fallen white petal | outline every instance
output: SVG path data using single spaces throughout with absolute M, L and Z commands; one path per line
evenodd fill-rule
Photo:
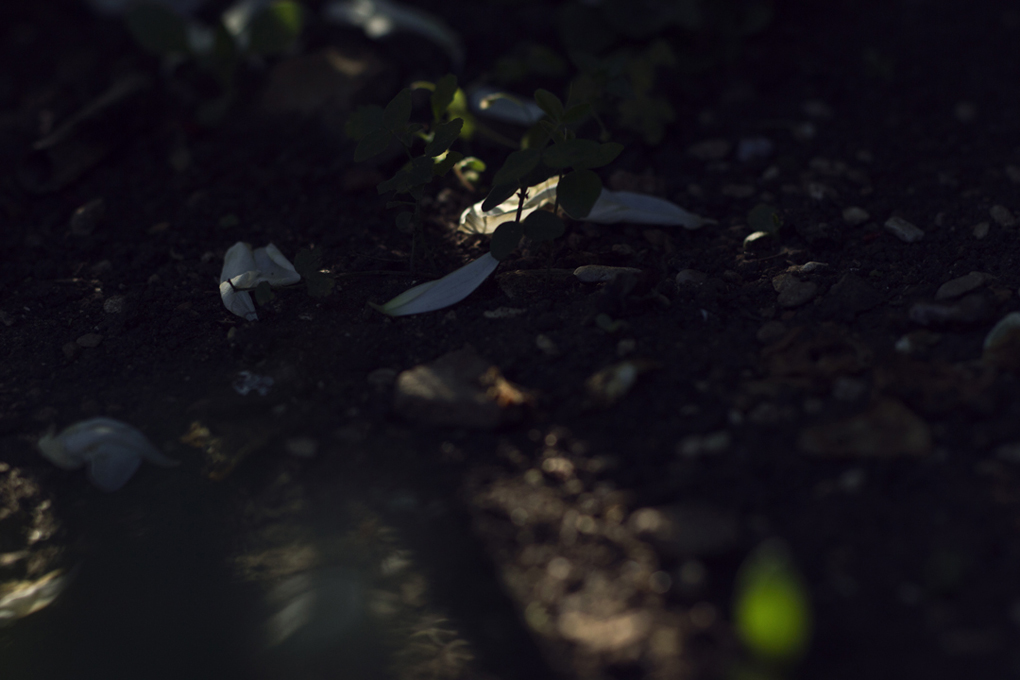
M 257 320 L 254 302 L 247 291 L 254 289 L 263 281 L 268 282 L 273 288 L 297 283 L 301 278 L 294 267 L 273 243 L 253 251 L 249 243 L 237 242 L 225 253 L 219 288 L 224 305 L 229 311 L 250 321 Z
M 392 316 L 401 316 L 433 311 L 453 305 L 465 298 L 478 287 L 495 269 L 499 263 L 489 252 L 481 257 L 437 280 L 418 285 L 397 296 L 383 305 L 374 305 L 380 312 Z
M 342 0 L 329 3 L 324 9 L 323 15 L 326 20 L 359 27 L 372 39 L 379 39 L 394 32 L 403 31 L 419 34 L 442 47 L 458 70 L 464 63 L 464 51 L 460 40 L 456 33 L 441 20 L 431 13 L 390 0 Z
M 257 315 L 254 303 L 249 293 L 245 290 L 239 290 L 233 287 L 229 281 L 220 282 L 219 289 L 221 294 L 221 298 L 228 311 L 249 321 L 257 320 Z
M 667 200 L 639 193 L 603 189 L 591 211 L 584 221 L 606 224 L 625 222 L 636 224 L 650 224 L 666 226 L 682 226 L 688 229 L 696 229 L 706 224 L 713 224 L 717 221 L 698 216 Z M 514 196 L 489 211 L 481 211 L 481 201 L 469 207 L 461 214 L 459 229 L 470 233 L 491 234 L 499 224 L 516 219 L 518 198 Z M 529 196 L 524 205 L 522 219 L 538 208 L 555 202 L 558 178 L 555 177 L 529 189 Z
M 227 250 L 224 256 L 224 262 L 220 278 L 221 282 L 227 281 L 247 272 L 256 270 L 257 268 L 252 248 L 250 244 L 242 242 L 237 242 Z
M 41 437 L 37 444 L 41 454 L 60 468 L 74 469 L 89 463 L 89 479 L 103 491 L 112 491 L 118 489 L 130 478 L 140 465 L 143 459 L 163 467 L 177 466 L 178 462 L 167 457 L 154 447 L 139 430 L 123 422 L 104 417 L 98 417 L 79 422 L 54 435 L 52 431 Z
M 590 222 L 608 224 L 622 222 L 671 226 L 682 226 L 688 229 L 695 229 L 715 221 L 698 216 L 665 199 L 638 193 L 625 191 L 611 191 L 604 188 L 588 216 L 583 219 Z
M 274 244 L 270 243 L 266 247 L 255 249 L 254 256 L 256 267 L 261 273 L 260 281 L 264 280 L 274 287 L 289 285 L 299 282 L 301 278 L 292 264 L 279 250 Z
M 487 86 L 476 88 L 471 94 L 469 99 L 472 110 L 479 114 L 502 122 L 524 126 L 531 126 L 545 116 L 544 111 L 534 102 L 524 97 L 504 92 L 497 88 Z

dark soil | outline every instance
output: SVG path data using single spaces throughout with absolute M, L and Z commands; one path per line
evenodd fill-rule
M 699 74 L 659 71 L 678 118 L 655 148 L 620 133 L 628 149 L 603 175 L 609 185 L 655 193 L 719 223 L 695 230 L 573 223 L 554 249 L 514 254 L 480 290 L 449 310 L 390 320 L 369 307 L 485 253 L 485 239 L 454 232 L 457 213 L 480 198 L 452 180 L 428 190 L 427 235 L 432 251 L 416 277 L 409 273 L 410 244 L 373 188 L 400 160 L 358 167 L 341 124 L 355 103 L 383 103 L 413 79 L 436 79 L 449 69 L 441 50 L 414 37 L 372 42 L 355 31 L 313 26 L 303 54 L 335 50 L 368 66 L 365 76 L 314 81 L 305 115 L 273 63 L 241 73 L 238 101 L 220 125 L 205 128 L 195 114 L 216 88 L 187 65 L 170 77 L 135 47 L 118 21 L 98 18 L 77 2 L 3 3 L 0 61 L 0 575 L 5 588 L 66 568 L 69 586 L 50 606 L 0 630 L 0 678 L 22 680 L 114 678 L 702 678 L 726 676 L 747 660 L 731 624 L 736 571 L 755 546 L 781 538 L 804 577 L 815 615 L 809 652 L 788 676 L 805 678 L 1012 677 L 1020 675 L 1020 394 L 1015 347 L 983 353 L 984 338 L 997 319 L 1020 308 L 1020 229 L 996 205 L 1020 217 L 1020 15 L 1010 3 L 898 0 L 891 2 L 779 2 L 769 28 Z M 428 426 L 395 413 L 394 375 L 467 346 L 532 397 L 522 420 L 489 430 Z M 123 489 L 107 494 L 41 458 L 33 444 L 45 430 L 101 415 L 131 423 L 182 465 L 168 470 L 145 464 Z M 277 245 L 288 257 L 314 246 L 337 285 L 327 299 L 282 289 L 251 323 L 226 312 L 216 291 L 224 251 L 236 241 Z M 465 38 L 468 83 L 525 37 L 556 43 L 545 4 L 427 3 Z M 149 80 L 48 151 L 32 147 L 132 73 Z M 624 360 L 647 368 L 624 397 L 603 405 L 584 386 L 592 375 Z M 698 142 L 761 136 L 775 145 L 767 158 L 703 160 L 688 152 Z M 601 263 L 642 269 L 637 285 L 589 284 L 544 272 Z M 762 249 L 744 249 L 749 210 L 762 201 L 777 206 L 784 226 Z M 929 309 L 941 284 L 975 271 L 991 276 L 972 292 Z M 817 287 L 799 305 L 783 306 L 780 274 Z M 923 240 L 905 243 L 882 225 L 896 215 L 923 229 Z M 274 379 L 265 396 L 234 389 L 242 370 Z M 101 218 L 72 228 L 71 214 L 97 198 L 106 204 Z M 498 165 L 502 150 L 477 140 L 470 151 Z M 600 311 L 623 323 L 612 333 L 595 322 Z M 681 269 L 705 274 L 701 283 L 675 283 Z M 870 215 L 857 225 L 843 219 L 852 205 Z M 501 307 L 522 311 L 509 319 L 484 315 Z

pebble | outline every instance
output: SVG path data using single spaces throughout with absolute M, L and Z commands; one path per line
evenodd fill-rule
M 870 214 L 865 210 L 858 206 L 851 206 L 846 208 L 842 212 L 842 217 L 845 222 L 850 225 L 855 226 L 865 223 L 870 219 Z
M 774 145 L 770 139 L 766 137 L 747 137 L 739 140 L 736 153 L 738 159 L 742 162 L 748 162 L 754 160 L 767 158 L 773 153 Z
M 1006 174 L 1012 183 L 1016 184 L 1020 184 L 1020 167 L 1012 165 L 1008 165 L 1005 169 Z
M 912 223 L 900 217 L 891 217 L 885 223 L 885 228 L 902 241 L 909 243 L 913 243 L 922 239 L 925 232 Z
M 93 348 L 98 346 L 103 340 L 103 336 L 95 333 L 90 333 L 81 336 L 76 339 L 76 344 L 83 348 Z
M 684 269 L 677 273 L 675 281 L 677 286 L 689 285 L 696 286 L 702 285 L 708 278 L 707 274 L 693 269 Z
M 982 286 L 993 278 L 992 275 L 981 272 L 970 272 L 969 274 L 954 279 L 943 284 L 936 293 L 935 300 L 943 300 L 957 298 L 973 290 Z
M 1016 226 L 1017 222 L 1016 218 L 1009 209 L 1002 205 L 996 205 L 989 209 L 989 214 L 996 223 L 1004 227 L 1011 227 Z
M 318 442 L 314 438 L 308 437 L 293 437 L 287 439 L 284 444 L 286 452 L 290 455 L 299 458 L 311 458 L 315 456 L 318 450 Z
M 808 454 L 826 457 L 874 457 L 921 456 L 930 453 L 932 446 L 931 432 L 926 422 L 901 403 L 892 399 L 882 399 L 864 413 L 841 420 L 808 427 L 802 433 L 799 439 L 799 447 Z
M 934 302 L 923 302 L 917 303 L 910 308 L 908 315 L 910 320 L 925 326 L 953 323 L 960 323 L 969 324 L 978 323 L 988 319 L 992 311 L 984 296 L 977 294 L 970 294 L 958 300 Z
M 459 427 L 484 430 L 494 429 L 505 423 L 519 420 L 522 415 L 521 407 L 530 401 L 530 396 L 504 379 L 496 367 L 480 357 L 471 348 L 445 354 L 428 365 L 419 365 L 398 375 L 394 392 L 394 409 L 401 416 L 424 425 Z
M 812 282 L 802 282 L 795 276 L 791 274 L 780 274 L 772 279 L 773 287 L 778 293 L 777 304 L 784 308 L 793 308 L 803 305 L 815 297 L 818 291 L 818 285 Z
M 520 316 L 526 313 L 525 309 L 505 307 L 500 307 L 493 310 L 487 310 L 483 312 L 483 317 L 489 319 L 495 319 L 512 318 Z
M 990 228 L 990 224 L 987 222 L 980 222 L 972 227 L 972 231 L 975 238 L 979 240 L 983 239 L 988 235 Z
M 717 161 L 722 159 L 730 152 L 731 144 L 728 140 L 722 139 L 710 139 L 694 144 L 688 148 L 688 154 L 702 161 Z
M 73 342 L 66 342 L 62 347 L 62 351 L 66 359 L 73 360 L 77 354 L 79 350 L 79 345 Z
M 70 220 L 70 230 L 73 235 L 78 236 L 86 236 L 92 233 L 101 221 L 105 213 L 105 201 L 101 198 L 97 198 L 83 205 L 74 211 Z
M 126 296 L 122 295 L 112 295 L 104 301 L 103 308 L 105 313 L 113 315 L 123 313 L 126 305 Z
M 620 274 L 640 274 L 641 270 L 636 268 L 628 267 L 618 267 L 602 265 L 586 265 L 576 268 L 573 273 L 575 277 L 582 282 L 591 283 L 606 282 L 614 280 Z
M 773 320 L 765 323 L 759 329 L 756 334 L 756 338 L 760 343 L 769 344 L 782 338 L 787 333 L 787 328 L 782 322 Z

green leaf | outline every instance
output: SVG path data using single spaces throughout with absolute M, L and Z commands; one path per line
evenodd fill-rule
M 499 185 L 493 186 L 489 193 L 482 203 L 481 208 L 483 212 L 491 210 L 511 197 L 519 190 L 519 183 Z
M 565 225 L 562 219 L 547 210 L 538 209 L 534 211 L 523 220 L 524 233 L 532 242 L 536 243 L 553 240 L 562 236 L 565 231 Z
M 379 184 L 377 188 L 380 194 L 390 191 L 398 193 L 408 192 L 415 186 L 427 184 L 433 177 L 434 161 L 429 157 L 422 156 L 415 158 L 403 167 L 391 178 Z
M 390 132 L 385 130 L 374 130 L 363 137 L 356 148 L 354 154 L 354 162 L 362 162 L 385 151 L 391 142 L 392 136 Z
M 396 130 L 406 125 L 410 118 L 412 102 L 410 89 L 405 88 L 398 93 L 387 105 L 384 110 L 383 115 L 382 127 L 391 130 Z
M 445 156 L 441 161 L 437 159 L 437 161 L 434 166 L 433 171 L 436 176 L 442 176 L 449 172 L 449 171 L 463 159 L 463 154 L 456 151 L 448 151 Z
M 560 205 L 573 219 L 582 219 L 588 215 L 602 191 L 602 182 L 598 175 L 591 170 L 574 170 L 564 176 L 558 185 L 557 193 Z
M 784 546 L 776 541 L 768 541 L 757 548 L 745 561 L 738 573 L 734 604 L 734 625 L 739 636 L 752 653 L 760 659 L 775 663 L 788 663 L 799 659 L 807 649 L 811 636 L 812 618 L 808 592 Z
M 774 235 L 779 232 L 782 222 L 781 218 L 775 207 L 763 203 L 756 206 L 749 212 L 747 218 L 750 229 L 755 232 L 762 231 Z
M 562 122 L 565 124 L 571 125 L 579 123 L 586 119 L 591 113 L 591 106 L 587 103 L 586 103 L 573 106 L 567 109 L 562 116 Z
M 360 106 L 350 115 L 345 126 L 345 131 L 348 137 L 359 141 L 371 132 L 382 129 L 383 127 L 383 108 L 372 104 L 371 106 Z
M 505 222 L 499 225 L 493 233 L 490 244 L 490 251 L 493 257 L 498 261 L 502 261 L 508 258 L 510 254 L 516 250 L 524 233 L 524 226 L 519 222 Z
M 125 22 L 129 31 L 137 42 L 148 52 L 159 55 L 178 54 L 187 54 L 189 50 L 186 21 L 183 17 L 165 5 L 147 1 L 129 5 L 125 15 Z
M 446 123 L 441 124 L 436 127 L 432 141 L 427 144 L 424 152 L 426 156 L 433 157 L 439 156 L 448 150 L 453 143 L 458 138 L 464 123 L 463 119 L 458 118 Z
M 517 151 L 511 153 L 493 179 L 493 186 L 505 185 L 518 183 L 521 178 L 537 166 L 541 160 L 542 154 L 538 149 L 526 149 Z
M 601 144 L 592 140 L 580 139 L 572 139 L 554 144 L 543 152 L 543 162 L 552 168 L 558 169 L 568 167 L 579 169 L 589 169 L 603 166 L 613 161 L 623 149 L 623 145 L 612 142 Z
M 452 103 L 457 90 L 457 77 L 451 74 L 447 74 L 437 81 L 431 96 L 431 104 L 434 120 L 440 120 Z
M 279 54 L 290 50 L 295 44 L 301 32 L 303 23 L 303 8 L 299 3 L 291 0 L 279 0 L 272 3 L 253 17 L 248 27 L 249 39 L 247 51 L 252 54 L 267 55 Z
M 537 105 L 554 121 L 559 122 L 563 119 L 564 113 L 564 107 L 562 102 L 555 94 L 543 89 L 537 89 L 534 94 L 534 98 Z

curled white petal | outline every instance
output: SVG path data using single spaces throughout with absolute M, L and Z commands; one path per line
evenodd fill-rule
M 246 290 L 240 290 L 231 285 L 231 281 L 225 281 L 220 283 L 219 287 L 222 301 L 227 309 L 233 314 L 244 317 L 246 320 L 251 321 L 257 320 L 254 302 Z
M 279 250 L 274 244 L 271 243 L 265 247 L 256 249 L 254 253 L 255 264 L 261 275 L 260 281 L 264 280 L 274 287 L 289 285 L 299 282 L 301 278 L 292 264 Z
M 390 316 L 402 316 L 437 310 L 453 305 L 465 298 L 478 287 L 495 269 L 499 263 L 490 253 L 486 254 L 440 279 L 415 286 L 380 306 L 373 305 L 381 312 Z
M 525 126 L 530 126 L 542 119 L 545 115 L 544 111 L 534 102 L 526 98 L 504 92 L 495 87 L 483 86 L 473 90 L 469 99 L 472 110 L 482 115 L 502 122 Z
M 100 417 L 79 422 L 54 435 L 51 430 L 39 440 L 38 447 L 43 456 L 58 466 L 67 469 L 75 469 L 88 463 L 90 480 L 98 487 L 106 491 L 118 490 L 135 472 L 143 460 L 164 467 L 173 467 L 179 462 L 167 457 L 154 447 L 140 431 L 125 423 L 110 418 Z
M 371 39 L 380 39 L 392 33 L 401 31 L 415 33 L 429 39 L 444 49 L 451 60 L 458 69 L 463 65 L 464 59 L 463 47 L 457 34 L 439 18 L 428 12 L 391 0 L 337 0 L 326 5 L 322 16 L 329 21 L 360 27 Z
M 701 217 L 665 199 L 638 193 L 603 189 L 592 209 L 584 221 L 606 224 L 624 222 L 636 224 L 649 224 L 667 226 L 682 226 L 688 229 L 696 229 L 706 224 L 712 224 L 716 221 Z M 494 232 L 499 224 L 516 219 L 518 198 L 514 196 L 489 211 L 482 211 L 480 202 L 469 207 L 461 214 L 459 229 L 470 233 L 488 234 Z M 529 188 L 529 197 L 525 202 L 522 214 L 522 219 L 535 210 L 545 205 L 552 205 L 556 201 L 558 177 Z
M 224 264 L 221 272 L 220 281 L 223 282 L 234 278 L 247 272 L 256 270 L 257 268 L 252 248 L 250 244 L 242 242 L 237 242 L 226 251 L 224 258 Z

